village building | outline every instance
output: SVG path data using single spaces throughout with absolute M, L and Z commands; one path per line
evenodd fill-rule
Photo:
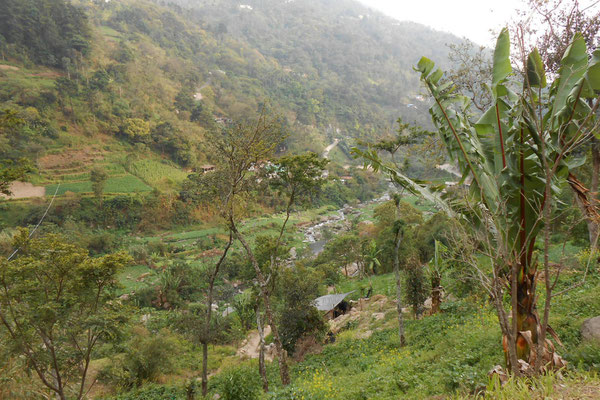
M 214 165 L 201 165 L 197 170 L 202 172 L 205 173 L 211 172 L 216 170 L 216 166 Z

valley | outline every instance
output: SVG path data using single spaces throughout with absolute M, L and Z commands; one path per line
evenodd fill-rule
M 492 49 L 415 22 L 397 20 L 376 9 L 376 2 L 343 0 L 0 0 L 0 399 L 195 400 L 600 399 L 600 259 L 598 255 L 600 158 L 600 6 L 597 2 L 522 0 L 518 14 L 498 32 Z M 478 10 L 457 4 L 451 18 L 468 25 L 483 20 Z M 392 1 L 385 7 L 423 7 Z M 425 11 L 436 14 L 436 0 Z

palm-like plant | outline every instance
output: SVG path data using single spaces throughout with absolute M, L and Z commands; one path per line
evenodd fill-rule
M 589 60 L 584 39 L 577 33 L 564 55 L 558 75 L 549 87 L 539 54 L 536 49 L 524 60 L 522 83 L 515 82 L 510 59 L 510 43 L 508 31 L 504 29 L 499 35 L 494 53 L 491 89 L 493 105 L 474 123 L 469 112 L 471 100 L 455 92 L 453 83 L 442 80 L 444 74 L 428 58 L 422 58 L 416 68 L 434 101 L 430 114 L 449 156 L 458 166 L 462 174 L 461 183 L 469 183 L 469 189 L 463 199 L 450 198 L 443 193 L 444 186 L 410 179 L 390 163 L 383 161 L 373 149 L 354 151 L 376 170 L 382 170 L 401 186 L 434 202 L 449 214 L 469 223 L 472 234 L 478 237 L 492 262 L 492 274 L 486 274 L 474 263 L 495 302 L 503 334 L 508 363 L 515 374 L 519 372 L 518 359 L 541 366 L 542 361 L 553 355 L 546 346 L 546 332 L 554 334 L 547 324 L 553 285 L 548 269 L 549 223 L 555 196 L 569 184 L 581 199 L 586 199 L 585 189 L 570 172 L 584 161 L 575 157 L 573 150 L 590 138 L 597 129 L 595 114 L 600 103 L 600 49 Z M 534 246 L 541 231 L 544 230 L 544 264 L 547 298 L 542 321 L 536 310 L 536 281 L 539 263 L 534 255 Z M 513 319 L 509 319 L 502 302 L 505 287 L 509 287 Z M 587 212 L 597 213 L 590 204 Z
M 374 275 L 377 273 L 376 269 L 380 267 L 381 263 L 379 259 L 379 254 L 383 251 L 377 248 L 377 244 L 373 239 L 365 243 L 363 249 L 365 270 L 362 273 L 367 274 L 371 273 Z

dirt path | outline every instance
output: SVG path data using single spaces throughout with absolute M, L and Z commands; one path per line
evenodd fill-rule
M 326 147 L 323 153 L 322 157 L 324 158 L 328 158 L 330 151 L 339 143 L 339 139 L 336 138 L 333 143 Z
M 258 331 L 251 331 L 238 350 L 236 354 L 240 357 L 254 359 L 259 357 L 259 353 L 260 339 Z M 272 352 L 266 351 L 265 358 L 268 361 L 272 361 Z M 271 328 L 267 325 L 264 330 L 265 337 L 271 333 Z
M 34 186 L 32 183 L 15 181 L 11 183 L 10 188 L 12 195 L 8 197 L 0 194 L 0 197 L 4 198 L 15 199 L 19 199 L 35 197 L 44 197 L 46 193 L 45 187 L 39 186 Z

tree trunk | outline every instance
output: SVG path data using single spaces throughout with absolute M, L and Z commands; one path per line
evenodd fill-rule
M 398 330 L 400 342 L 400 345 L 403 346 L 406 344 L 405 336 L 405 332 L 402 308 L 402 283 L 400 274 L 399 261 L 399 250 L 402 240 L 402 235 L 399 229 L 396 234 L 394 252 L 394 269 L 396 284 L 397 309 L 398 319 Z
M 510 338 L 505 334 L 505 341 L 512 340 L 516 354 L 514 358 L 512 354 L 506 355 L 507 361 L 507 365 L 514 374 L 518 374 L 519 365 L 514 364 L 516 360 L 522 360 L 531 363 L 530 357 L 532 348 L 531 345 L 536 346 L 538 342 L 539 320 L 536 308 L 536 289 L 535 276 L 538 270 L 532 266 L 528 268 L 526 265 L 519 264 L 511 268 L 511 297 L 512 313 L 510 331 Z M 531 335 L 530 340 L 520 333 L 530 331 Z M 505 353 L 510 349 L 509 343 L 504 343 Z
M 497 276 L 495 276 L 492 285 L 492 299 L 496 308 L 497 313 L 503 336 L 502 343 L 505 355 L 505 361 L 507 366 L 517 377 L 519 374 L 516 350 L 516 345 L 509 322 L 507 314 L 504 308 L 502 300 L 503 296 L 503 284 Z
M 598 205 L 598 194 L 600 178 L 600 141 L 594 136 L 592 136 L 591 141 L 592 165 L 592 173 L 590 189 L 591 192 L 592 204 L 596 206 Z
M 275 345 L 278 357 L 278 362 L 280 371 L 280 375 L 282 383 L 285 386 L 289 385 L 290 379 L 287 361 L 287 355 L 282 345 L 277 326 L 276 326 L 270 302 L 270 297 L 267 289 L 268 284 L 260 268 L 251 248 L 232 221 L 231 220 L 232 229 L 238 239 L 242 244 L 255 271 L 259 285 L 260 290 L 265 309 L 265 313 L 272 332 Z
M 257 327 L 259 335 L 259 373 L 261 377 L 264 392 L 269 392 L 268 378 L 267 380 L 265 361 L 265 346 L 264 331 L 262 322 L 262 318 L 260 312 L 259 307 L 256 308 Z
M 202 352 L 203 356 L 202 367 L 202 393 L 203 397 L 206 397 L 207 393 L 207 386 L 208 378 L 207 374 L 208 362 L 208 343 L 205 339 L 202 343 Z
M 228 242 L 221 256 L 215 265 L 215 268 L 209 279 L 209 285 L 206 302 L 206 317 L 204 331 L 204 336 L 202 339 L 202 351 L 203 355 L 202 370 L 202 393 L 203 397 L 206 397 L 208 390 L 207 386 L 208 380 L 208 346 L 210 329 L 210 325 L 212 318 L 212 309 L 214 285 L 217 276 L 219 272 L 220 267 L 224 261 L 233 242 L 233 235 L 230 230 Z

